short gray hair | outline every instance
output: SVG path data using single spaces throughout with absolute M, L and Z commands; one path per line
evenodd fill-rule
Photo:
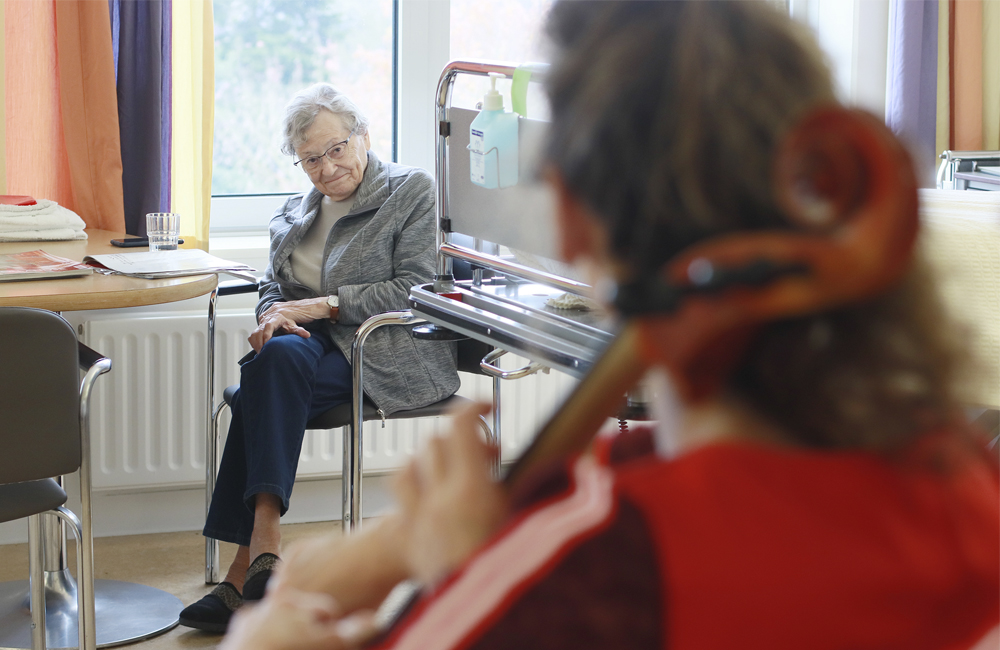
M 283 134 L 281 150 L 285 155 L 294 156 L 295 150 L 304 140 L 304 134 L 312 125 L 321 110 L 326 110 L 341 117 L 357 136 L 368 132 L 369 122 L 367 117 L 350 98 L 328 83 L 317 83 L 297 93 L 287 105 L 283 122 Z

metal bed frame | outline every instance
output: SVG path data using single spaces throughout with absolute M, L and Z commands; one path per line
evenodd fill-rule
M 477 112 L 452 106 L 453 88 L 459 75 L 485 77 L 494 72 L 512 79 L 517 66 L 495 62 L 453 61 L 443 68 L 436 95 L 437 140 L 436 149 L 438 263 L 434 283 L 412 288 L 410 296 L 411 309 L 415 316 L 530 359 L 536 365 L 552 367 L 577 377 L 584 376 L 600 351 L 612 340 L 609 324 L 596 322 L 592 316 L 555 311 L 545 307 L 538 294 L 565 292 L 585 295 L 590 287 L 579 281 L 525 265 L 482 250 L 483 241 L 552 258 L 555 227 L 552 217 L 554 202 L 549 190 L 534 176 L 532 153 L 544 135 L 545 123 L 521 117 L 519 121 L 519 183 L 512 188 L 486 190 L 470 183 L 465 152 L 469 139 L 469 125 Z M 508 278 L 508 285 L 483 282 L 481 273 L 471 282 L 456 282 L 452 272 L 452 260 L 464 260 L 476 267 Z M 474 238 L 475 249 L 454 242 L 456 232 Z M 532 82 L 544 78 L 544 70 L 534 65 Z M 483 370 L 499 378 L 499 368 L 487 369 Z M 498 415 L 493 428 L 499 429 Z

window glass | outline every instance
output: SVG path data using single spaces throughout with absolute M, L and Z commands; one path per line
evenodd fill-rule
M 325 80 L 347 94 L 370 118 L 372 148 L 382 160 L 392 160 L 392 68 L 393 0 L 309 0 L 214 0 L 215 46 L 215 117 L 212 194 L 219 195 L 298 192 L 310 188 L 308 177 L 280 152 L 282 120 L 285 106 L 294 93 L 314 83 Z
M 452 60 L 489 60 L 509 63 L 546 62 L 550 60 L 549 49 L 543 30 L 546 15 L 554 0 L 492 0 L 486 3 L 479 0 L 450 0 L 450 54 Z M 473 108 L 490 88 L 489 79 L 465 76 L 458 77 L 453 92 L 452 105 Z M 497 87 L 504 96 L 505 109 L 510 110 L 510 81 L 501 81 Z M 534 117 L 532 106 L 539 106 L 538 102 L 533 102 L 537 84 L 532 84 L 528 96 L 529 116 Z

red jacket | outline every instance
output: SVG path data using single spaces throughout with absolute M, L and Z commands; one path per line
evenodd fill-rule
M 536 485 L 535 502 L 433 594 L 425 598 L 383 644 L 395 648 L 668 648 L 672 650 L 753 649 L 969 649 L 996 632 L 1000 616 L 1000 484 L 996 464 L 976 448 L 943 436 L 932 439 L 905 459 L 890 461 L 865 453 L 819 451 L 727 443 L 708 446 L 669 461 L 650 455 L 611 467 L 586 456 L 573 464 L 569 472 L 547 476 Z

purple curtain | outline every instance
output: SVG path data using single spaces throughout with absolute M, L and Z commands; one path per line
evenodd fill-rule
M 123 171 L 123 187 L 126 231 L 130 234 L 145 236 L 145 213 L 169 211 L 170 198 L 171 78 L 171 0 L 109 0 L 116 71 L 118 105 Z
M 887 75 L 886 123 L 911 148 L 918 169 L 932 169 L 937 152 L 935 150 L 938 36 L 938 0 L 892 0 L 890 6 Z

